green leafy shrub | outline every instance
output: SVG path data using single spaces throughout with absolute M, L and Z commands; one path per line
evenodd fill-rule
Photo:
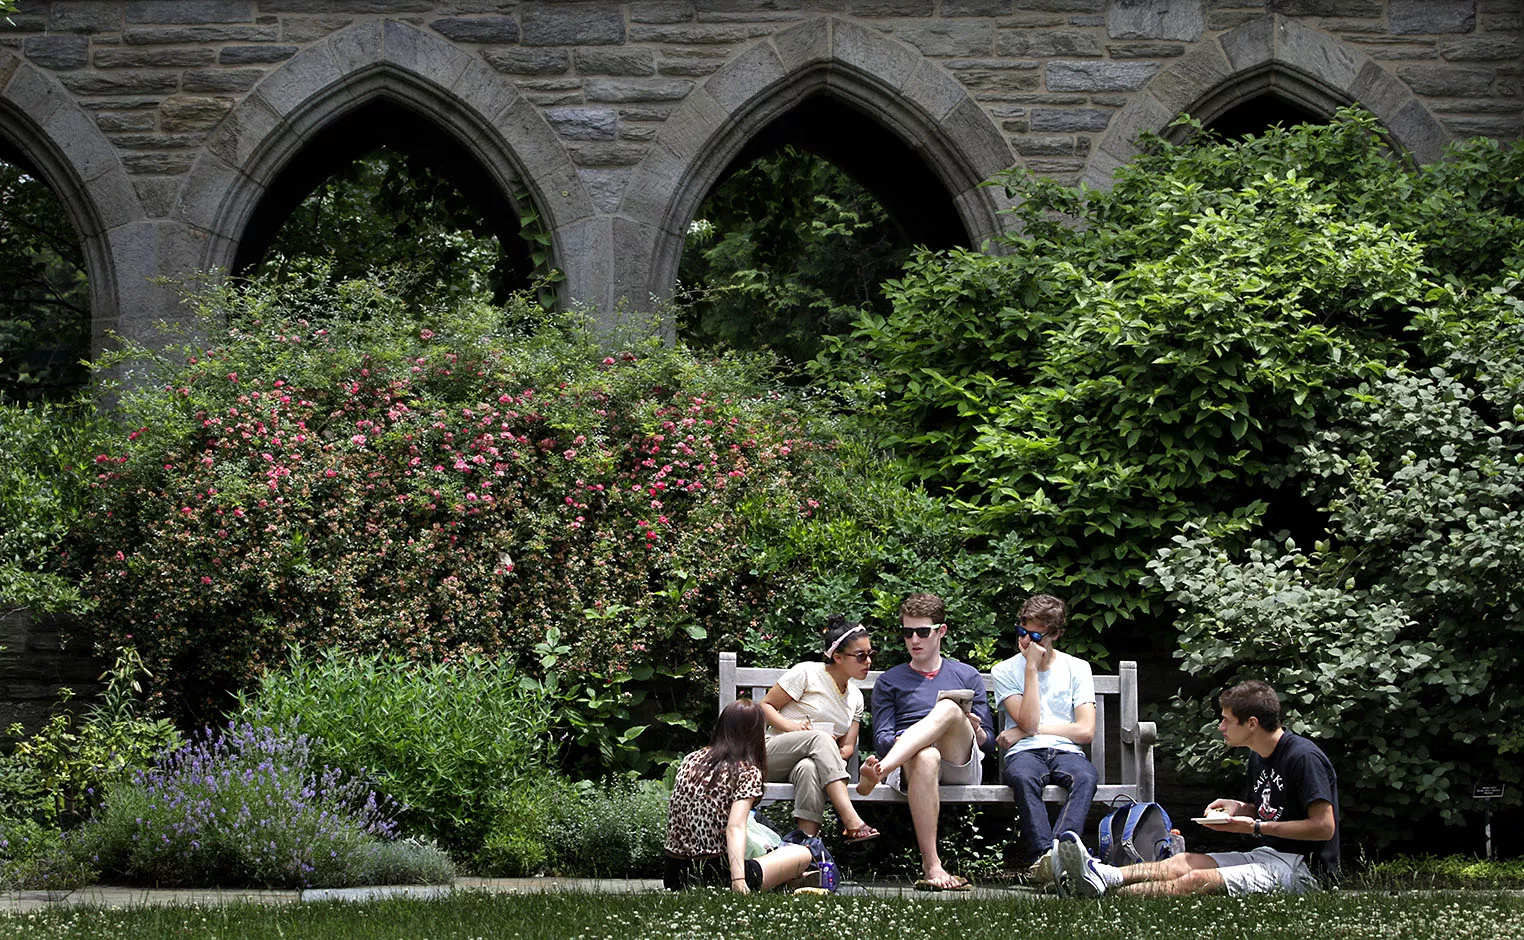
M 601 787 L 590 783 L 582 785 L 575 799 L 561 801 L 556 805 L 548 828 L 549 840 L 558 870 L 571 875 L 617 877 L 659 877 L 662 869 L 663 845 L 667 825 L 669 789 L 658 781 L 643 780 L 634 782 L 615 782 Z
M 1465 856 L 1416 856 L 1390 859 L 1372 863 L 1357 875 L 1348 886 L 1371 890 L 1401 891 L 1454 889 L 1517 890 L 1524 888 L 1524 859 L 1488 860 Z
M 1421 819 L 1436 816 L 1452 826 L 1481 811 L 1468 788 L 1482 780 L 1508 784 L 1501 806 L 1518 806 L 1524 714 L 1520 651 L 1524 643 L 1524 513 L 1524 294 L 1516 278 L 1477 294 L 1436 287 L 1417 323 L 1427 357 L 1440 364 L 1425 370 L 1395 368 L 1359 386 L 1343 401 L 1335 420 L 1303 446 L 1296 462 L 1297 479 L 1324 515 L 1326 528 L 1309 548 L 1281 535 L 1234 550 L 1249 522 L 1211 520 L 1180 535 L 1152 566 L 1158 584 L 1181 609 L 1180 650 L 1185 671 L 1220 684 L 1247 677 L 1264 678 L 1280 691 L 1298 729 L 1330 743 L 1346 808 L 1346 832 L 1382 841 L 1403 836 Z M 1181 749 L 1188 766 L 1210 767 L 1219 756 L 1204 731 L 1212 719 L 1198 708 L 1185 709 L 1204 734 Z
M 0 452 L 6 456 L 0 471 L 0 613 L 26 608 L 42 613 L 75 612 L 88 606 L 75 581 L 64 574 L 64 541 L 78 523 L 87 507 L 92 460 L 104 429 L 92 403 L 81 401 L 65 404 L 0 404 Z
M 239 711 L 246 720 L 300 728 L 312 737 L 316 759 L 367 776 L 402 806 L 398 818 L 408 830 L 430 835 L 448 846 L 469 851 L 479 846 L 494 820 L 496 796 L 538 776 L 554 756 L 548 738 L 552 704 L 523 684 L 511 661 L 469 656 L 447 663 L 423 664 L 394 655 L 343 655 L 331 649 L 314 658 L 293 649 L 282 668 L 266 673 L 256 694 L 243 697 Z
M 488 809 L 490 824 L 480 849 L 472 856 L 472 870 L 478 874 L 499 877 L 519 877 L 540 874 L 552 867 L 555 849 L 550 845 L 552 821 L 566 804 L 578 799 L 580 792 L 574 784 L 557 774 L 548 773 L 521 781 L 516 785 L 495 795 Z

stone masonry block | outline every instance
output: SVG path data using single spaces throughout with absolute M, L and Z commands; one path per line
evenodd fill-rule
M 1110 57 L 1114 59 L 1158 59 L 1179 57 L 1185 53 L 1186 47 L 1181 43 L 1139 41 L 1135 42 L 1108 43 L 1105 48 Z
M 1416 94 L 1435 97 L 1485 97 L 1491 93 L 1491 86 L 1496 74 L 1492 70 L 1448 66 L 1404 65 L 1397 69 L 1398 77 L 1408 84 Z
M 787 78 L 787 73 L 773 45 L 760 42 L 744 52 L 705 82 L 706 91 L 726 111 L 735 114 L 750 102 L 765 94 L 769 88 L 782 83 Z
M 279 39 L 279 30 L 272 26 L 250 25 L 232 25 L 224 26 L 204 25 L 200 26 L 174 26 L 159 28 L 142 28 L 125 30 L 122 35 L 123 42 L 128 45 L 204 44 L 227 42 L 272 42 Z
M 4 90 L 3 97 L 14 108 L 24 114 L 37 124 L 44 124 L 57 109 L 63 105 L 66 96 L 41 70 L 29 65 L 23 65 L 14 72 Z
M 997 37 L 996 53 L 1002 57 L 1023 58 L 1082 57 L 1103 55 L 1103 49 L 1097 37 L 1088 32 L 1068 30 L 1001 29 Z
M 687 166 L 710 148 L 716 136 L 733 118 L 732 114 L 714 100 L 705 87 L 699 87 L 682 102 L 661 127 L 660 140 L 673 153 L 680 155 L 679 166 Z
M 144 111 L 123 111 L 121 112 L 101 112 L 96 115 L 97 126 L 104 132 L 139 131 L 153 130 L 157 125 L 156 118 L 152 112 Z
M 1475 0 L 1391 0 L 1388 15 L 1391 32 L 1397 35 L 1468 33 L 1475 27 Z
M 614 109 L 581 107 L 546 108 L 544 114 L 548 123 L 563 138 L 573 140 L 596 141 L 607 141 L 617 138 L 618 116 Z
M 1174 62 L 1160 72 L 1149 86 L 1149 90 L 1165 105 L 1182 113 L 1195 106 L 1206 92 L 1219 87 L 1231 79 L 1234 73 L 1221 49 L 1216 43 L 1209 42 L 1197 46 L 1189 54 Z
M 632 2 L 629 7 L 629 19 L 631 23 L 652 24 L 670 24 L 692 22 L 695 12 L 693 3 L 682 0 L 659 0 L 659 2 Z
M 1278 17 L 1259 17 L 1222 35 L 1218 40 L 1233 70 L 1237 72 L 1249 70 L 1274 60 Z
M 647 150 L 647 146 L 623 142 L 591 141 L 569 141 L 565 147 L 576 167 L 633 167 L 641 161 Z
M 901 88 L 906 77 L 912 74 L 921 57 L 915 50 L 898 42 L 886 39 L 880 35 L 857 24 L 845 21 L 835 21 L 832 30 L 833 58 L 845 66 L 887 82 L 894 89 Z
M 167 98 L 161 108 L 163 131 L 174 132 L 208 130 L 216 126 L 227 116 L 232 106 L 232 99 L 200 96 L 178 96 Z
M 570 45 L 616 45 L 625 42 L 626 26 L 623 12 L 618 7 L 599 4 L 526 4 L 521 9 L 522 43 L 533 46 Z
M 612 264 L 611 223 L 607 217 L 599 216 L 560 226 L 552 231 L 553 262 L 565 273 L 564 291 L 567 302 L 572 305 L 583 304 L 599 310 L 607 309 L 609 302 L 609 284 Z
M 1483 62 L 1490 61 L 1514 63 L 1524 62 L 1524 41 L 1516 37 L 1490 37 L 1486 38 L 1444 40 L 1439 45 L 1439 53 L 1447 61 L 1470 62 Z
M 550 193 L 560 194 L 555 221 L 560 223 L 592 214 L 593 210 L 564 146 L 549 127 L 539 109 L 524 98 L 520 98 L 492 118 L 492 123 L 517 156 L 519 162 L 533 177 L 538 187 Z
M 490 124 L 497 114 L 522 98 L 517 89 L 497 72 L 480 60 L 472 60 L 451 89 L 461 101 L 464 107 L 481 116 Z
M 1014 157 L 1006 140 L 981 107 L 972 98 L 965 98 L 940 124 L 942 131 L 971 165 L 978 180 L 983 180 L 1012 165 Z
M 960 103 L 967 98 L 967 91 L 952 75 L 932 62 L 923 60 L 907 79 L 901 91 L 906 98 L 923 111 L 935 122 L 940 122 Z
M 1177 110 L 1162 103 L 1154 96 L 1146 92 L 1137 96 L 1124 108 L 1114 116 L 1097 152 L 1107 152 L 1122 162 L 1126 162 L 1136 155 L 1137 139 L 1142 132 L 1159 133 L 1179 114 Z
M 810 20 L 783 30 L 773 36 L 772 42 L 786 71 L 792 74 L 829 61 L 831 52 L 831 32 L 835 21 L 827 18 Z
M 436 0 L 260 0 L 260 13 L 343 14 L 392 14 L 416 12 L 428 12 L 434 8 Z
M 1205 17 L 1202 0 L 1110 0 L 1107 11 L 1107 34 L 1114 39 L 1166 39 L 1195 41 L 1201 38 L 1205 27 Z
M 65 70 L 82 68 L 88 63 L 89 40 L 86 36 L 66 35 L 52 36 L 31 36 L 24 39 L 23 50 L 28 60 L 39 66 L 54 70 Z
M 272 63 L 281 62 L 292 57 L 298 52 L 298 47 L 291 45 L 245 45 L 223 47 L 217 61 L 223 65 L 239 65 Z
M 683 99 L 693 87 L 694 82 L 682 79 L 590 78 L 584 84 L 586 97 L 589 102 L 632 102 L 677 101 Z
M 179 175 L 187 172 L 194 163 L 194 154 L 182 151 L 172 152 L 145 152 L 129 153 L 123 156 L 123 163 L 128 173 L 144 175 Z
M 287 116 L 322 90 L 340 82 L 344 76 L 335 63 L 327 44 L 320 44 L 304 51 L 264 78 L 258 85 L 260 95 L 279 115 Z
M 494 16 L 490 17 L 461 17 L 436 19 L 429 22 L 430 27 L 451 41 L 466 43 L 517 43 L 520 35 L 517 21 L 510 17 Z
M 1158 70 L 1159 66 L 1155 63 L 1130 61 L 1126 62 L 1098 61 L 1061 61 L 1049 62 L 1045 70 L 1045 81 L 1048 89 L 1054 91 L 1096 92 L 1115 91 L 1132 91 L 1142 88 Z
M 382 23 L 371 22 L 338 31 L 327 37 L 323 43 L 328 49 L 338 70 L 346 76 L 384 60 L 386 43 Z
M 194 169 L 185 178 L 175 200 L 174 216 L 196 227 L 211 230 L 222 215 L 230 196 L 242 188 L 254 185 L 240 173 L 213 153 L 206 153 L 198 160 Z
M 281 119 L 258 92 L 249 96 L 223 120 L 208 142 L 206 149 L 232 167 L 244 168 L 255 151 L 268 139 L 281 123 Z
M 994 51 L 995 27 L 990 21 L 932 20 L 921 22 L 908 22 L 888 29 L 892 36 L 913 46 L 926 56 L 939 57 L 970 57 L 991 55 Z
M 656 70 L 654 53 L 648 49 L 637 48 L 631 49 L 594 48 L 578 50 L 574 56 L 579 73 L 590 75 L 637 76 L 654 75 Z
M 1105 109 L 1080 109 L 1036 108 L 1031 111 L 1029 127 L 1035 132 L 1091 133 L 1104 131 L 1109 124 L 1113 112 Z
M 98 49 L 93 55 L 93 65 L 97 68 L 179 68 L 207 66 L 215 62 L 217 52 L 209 48 L 166 48 L 118 47 Z
M 70 163 L 81 178 L 88 181 L 102 175 L 108 170 L 118 165 L 118 152 L 99 130 L 89 115 L 81 109 L 65 106 L 55 110 L 41 126 L 48 139 L 59 142 Z
M 52 3 L 46 27 L 50 33 L 87 33 L 110 32 L 121 30 L 123 23 L 123 0 L 107 0 L 107 2 L 81 3 Z
M 626 170 L 614 168 L 581 168 L 578 172 L 581 179 L 598 211 L 605 215 L 613 213 L 617 208 L 627 185 L 629 174 Z
M 470 54 L 427 33 L 393 20 L 387 20 L 383 27 L 385 60 L 401 68 L 430 78 L 446 87 L 453 85 L 474 58 Z
M 1355 53 L 1345 46 L 1332 40 L 1324 33 L 1283 18 L 1277 18 L 1278 33 L 1276 55 L 1279 61 L 1316 77 L 1325 84 L 1337 88 L 1347 88 L 1356 78 L 1360 68 Z
M 545 75 L 566 73 L 570 69 L 571 57 L 568 51 L 560 49 L 513 49 L 511 50 L 487 50 L 483 55 L 485 60 L 494 68 L 505 73 L 521 75 Z
M 1268 12 L 1281 14 L 1290 17 L 1367 17 L 1372 18 L 1381 16 L 1383 12 L 1383 0 L 1267 0 L 1266 7 Z
M 195 24 L 252 22 L 254 13 L 252 0 L 131 0 L 125 6 L 125 21 L 129 24 Z
M 176 74 L 153 71 L 126 71 L 103 74 L 79 72 L 69 73 L 60 76 L 60 81 L 73 92 L 84 95 L 118 95 L 147 94 L 174 91 L 179 83 Z
M 1443 124 L 1417 100 L 1411 100 L 1394 114 L 1386 119 L 1386 125 L 1398 142 L 1412 153 L 1417 160 L 1423 163 L 1431 163 L 1440 159 L 1446 146 L 1450 143 L 1451 136 Z
M 263 70 L 254 68 L 242 69 L 210 69 L 187 71 L 181 79 L 181 90 L 188 93 L 216 94 L 221 93 L 239 93 L 250 90 L 266 74 Z

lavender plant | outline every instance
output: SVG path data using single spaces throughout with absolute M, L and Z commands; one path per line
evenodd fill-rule
M 336 887 L 367 883 L 369 875 L 385 869 L 389 880 L 411 880 L 396 862 L 397 806 L 374 791 L 365 780 L 315 763 L 311 739 L 289 728 L 235 721 L 224 730 L 208 729 L 110 793 L 101 813 L 69 838 L 73 852 L 109 878 L 162 885 L 255 885 L 277 887 Z M 440 874 L 442 853 L 429 845 L 414 845 L 422 871 Z M 386 865 L 374 864 L 384 854 Z

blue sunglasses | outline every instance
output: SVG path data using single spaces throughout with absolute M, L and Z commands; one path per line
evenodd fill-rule
M 1021 627 L 1017 627 L 1016 631 L 1018 635 L 1018 639 L 1024 636 L 1029 637 L 1034 641 L 1041 643 L 1046 638 L 1047 634 L 1031 631 Z

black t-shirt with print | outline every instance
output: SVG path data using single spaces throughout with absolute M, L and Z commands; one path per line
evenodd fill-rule
M 1340 858 L 1339 811 L 1336 774 L 1330 761 L 1318 746 L 1305 737 L 1286 730 L 1269 757 L 1264 759 L 1251 750 L 1248 761 L 1249 812 L 1263 822 L 1308 819 L 1308 805 L 1321 799 L 1332 804 L 1336 823 L 1335 832 L 1330 840 L 1313 842 L 1263 835 L 1264 844 L 1279 851 L 1302 855 L 1308 858 L 1312 872 L 1322 880 L 1331 880 L 1338 875 Z

